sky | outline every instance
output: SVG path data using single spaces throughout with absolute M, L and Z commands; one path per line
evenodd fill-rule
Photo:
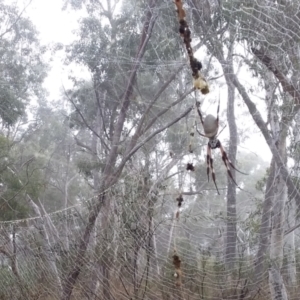
M 62 11 L 63 1 L 61 0 L 53 0 L 49 1 L 33 0 L 26 9 L 26 13 L 31 19 L 41 34 L 40 37 L 43 43 L 48 43 L 55 42 L 66 43 L 70 43 L 74 38 L 72 31 L 78 27 L 78 21 L 77 21 L 80 16 L 79 12 L 71 11 Z
M 78 29 L 78 21 L 82 15 L 82 11 L 78 11 L 68 10 L 62 11 L 63 0 L 32 0 L 26 9 L 25 16 L 29 17 L 37 28 L 40 33 L 40 39 L 43 44 L 50 44 L 61 43 L 66 45 L 72 42 L 75 37 L 74 30 Z M 244 108 L 245 114 L 241 115 L 236 115 L 238 128 L 245 131 L 248 134 L 249 138 L 238 146 L 238 151 L 247 151 L 255 153 L 266 161 L 270 161 L 271 153 L 262 135 L 257 128 L 252 119 L 246 108 Z M 63 54 L 61 50 L 54 55 L 49 56 L 49 62 L 52 67 L 46 80 L 44 85 L 49 92 L 49 101 L 58 99 L 62 91 L 62 87 L 67 88 L 71 88 L 71 83 L 68 79 L 68 68 L 63 65 Z M 220 140 L 228 140 L 228 130 L 226 130 L 219 136 Z M 18 0 L 19 7 L 23 7 L 30 2 L 30 0 Z M 207 113 L 214 113 L 213 109 L 215 105 L 206 105 Z M 211 98 L 216 96 L 212 94 L 205 101 L 209 103 Z M 78 68 L 78 73 L 82 74 L 87 71 Z M 242 106 L 243 104 L 241 100 L 237 100 L 237 105 Z M 227 105 L 221 104 L 221 110 L 225 110 Z M 263 112 L 263 103 L 257 108 Z M 255 85 L 255 82 L 250 80 L 250 84 Z M 236 113 L 239 113 L 240 109 L 236 109 Z
M 29 17 L 39 32 L 41 43 L 45 45 L 50 44 L 54 46 L 57 42 L 66 45 L 71 43 L 76 38 L 74 32 L 79 26 L 78 20 L 83 15 L 82 11 L 73 11 L 68 10 L 62 11 L 63 0 L 53 0 L 49 1 L 43 0 L 32 0 L 28 7 L 27 7 L 24 15 Z M 54 100 L 58 98 L 62 92 L 62 88 L 66 89 L 71 87 L 71 83 L 68 78 L 69 69 L 63 65 L 63 55 L 62 51 L 59 51 L 54 54 L 49 53 L 48 57 L 51 69 L 44 85 L 49 92 L 50 96 L 49 95 L 50 100 Z M 19 1 L 19 6 L 24 7 L 24 2 L 29 3 L 28 1 Z M 78 72 L 83 72 L 79 68 Z

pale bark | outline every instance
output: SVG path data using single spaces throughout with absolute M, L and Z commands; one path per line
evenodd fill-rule
M 34 202 L 28 194 L 27 199 L 28 203 L 38 217 L 34 220 L 35 226 L 40 236 L 40 242 L 43 248 L 44 262 L 46 264 L 47 276 L 49 284 L 50 284 L 49 289 L 51 292 L 51 296 L 55 298 L 55 299 L 59 299 L 61 295 L 62 291 L 62 285 L 57 267 L 55 261 L 55 256 L 51 249 L 48 232 L 44 224 L 43 217 L 38 206 Z M 56 288 L 55 290 L 51 289 L 50 290 L 50 286 L 55 286 Z
M 295 231 L 292 231 L 292 232 L 285 236 L 285 243 L 284 254 L 286 258 L 287 264 L 287 281 L 288 285 L 295 286 L 297 283 L 297 276 L 296 263 L 295 252 L 296 254 L 295 247 Z M 292 228 L 295 226 L 296 214 L 296 206 L 294 202 L 295 201 L 290 201 L 287 206 L 287 214 L 286 218 L 288 227 L 288 229 Z
M 269 281 L 272 299 L 287 299 L 287 295 L 281 272 L 283 261 L 284 232 L 285 224 L 285 204 L 287 200 L 287 188 L 286 183 L 279 171 L 278 166 L 275 166 L 275 180 L 274 184 L 271 188 L 273 189 L 273 204 L 271 220 L 272 225 L 271 229 L 270 256 Z M 269 118 L 272 135 L 281 158 L 285 166 L 286 166 L 287 157 L 286 148 L 287 126 L 282 122 L 280 123 L 278 114 L 273 109 L 272 103 L 273 101 L 272 93 L 276 90 L 270 73 L 266 73 L 265 77 L 267 89 L 266 99 L 269 107 Z
M 300 193 L 295 186 L 287 169 L 275 144 L 274 140 L 270 134 L 266 124 L 263 119 L 260 113 L 257 109 L 255 104 L 253 103 L 245 89 L 239 81 L 235 74 L 230 74 L 230 77 L 233 83 L 239 92 L 248 108 L 251 115 L 256 124 L 261 131 L 269 147 L 276 162 L 276 164 L 282 176 L 288 187 L 289 197 L 295 197 L 297 205 L 300 205 Z
M 156 270 L 156 275 L 159 276 L 160 276 L 160 270 L 158 262 L 157 246 L 156 237 L 156 232 L 154 230 L 154 222 L 152 217 L 151 224 L 151 229 L 153 232 L 152 237 L 153 241 L 152 242 L 153 246 L 154 258 L 154 262 Z
M 60 235 L 56 227 L 53 223 L 49 215 L 46 211 L 42 203 L 38 197 L 38 199 L 39 207 L 41 215 L 46 220 L 46 224 L 45 225 L 48 232 L 50 242 L 53 244 L 57 243 L 60 239 Z
M 272 214 L 272 230 L 271 239 L 270 260 L 269 279 L 270 287 L 272 298 L 274 300 L 278 299 L 287 300 L 287 295 L 285 287 L 281 273 L 281 269 L 283 261 L 284 223 L 284 207 L 287 197 L 287 188 L 284 180 L 281 175 L 278 175 L 275 182 L 277 186 L 274 186 L 274 204 Z
M 283 282 L 282 277 L 278 268 L 273 266 L 269 271 L 269 282 L 271 293 L 272 299 L 275 300 L 288 300 L 287 294 L 284 283 Z
M 64 246 L 66 251 L 68 252 L 70 247 L 69 246 L 69 237 L 68 218 L 68 214 L 67 209 L 69 205 L 69 184 L 78 176 L 77 174 L 75 175 L 71 178 L 69 178 L 69 170 L 71 157 L 70 148 L 69 146 L 69 152 L 67 155 L 66 175 L 65 181 L 64 184 L 64 207 L 65 211 L 64 228 Z
M 227 192 L 227 225 L 225 259 L 225 263 L 227 270 L 231 271 L 234 269 L 236 258 L 237 234 L 237 228 L 236 195 L 236 186 L 229 176 L 227 176 L 227 183 L 228 187 Z M 223 64 L 222 66 L 224 71 L 228 89 L 227 108 L 227 117 L 229 128 L 229 145 L 228 156 L 231 161 L 234 165 L 236 164 L 237 144 L 238 143 L 237 132 L 237 128 L 235 120 L 234 104 L 235 98 L 235 94 L 234 92 L 235 88 L 228 78 L 227 72 L 233 72 L 233 64 L 231 55 L 231 51 L 229 51 L 229 60 L 227 60 L 227 69 Z M 236 171 L 231 167 L 231 173 L 234 179 L 236 178 Z
M 101 259 L 96 258 L 95 256 L 92 274 L 92 278 L 89 284 L 89 289 L 87 292 L 88 296 L 92 298 L 97 299 L 97 294 L 101 289 L 101 294 L 105 294 L 108 300 L 110 299 L 110 286 L 107 282 L 111 272 L 107 270 L 105 258 L 101 257 Z M 100 143 L 100 151 L 98 151 L 98 147 L 99 141 L 98 136 L 100 136 L 104 126 L 103 125 L 104 122 L 101 117 L 101 108 L 102 104 L 101 97 L 97 89 L 96 83 L 94 81 L 94 86 L 96 99 L 97 103 L 97 109 L 96 118 L 93 127 L 92 137 L 91 144 L 92 156 L 95 161 L 97 161 L 101 155 L 101 151 L 105 146 Z M 110 213 L 105 206 L 103 207 L 102 214 L 100 211 L 100 217 L 96 220 L 90 245 L 91 251 L 95 251 L 96 245 L 100 245 L 104 237 L 107 226 L 106 222 L 103 218 Z M 93 180 L 93 187 L 96 194 L 99 188 L 100 182 L 99 170 L 92 170 Z M 103 235 L 100 235 L 101 229 L 104 230 Z M 106 99 L 106 92 L 104 95 L 104 103 Z M 99 246 L 101 248 L 105 251 L 103 247 Z M 101 236 L 101 239 L 98 237 Z
M 17 257 L 17 248 L 16 233 L 16 229 L 15 225 L 11 225 L 12 234 L 6 230 L 2 227 L 0 230 L 0 253 L 7 257 L 10 261 L 10 266 L 13 273 L 16 278 L 16 282 L 20 290 L 20 294 L 21 294 L 23 298 L 25 298 L 29 297 L 29 291 L 27 290 L 26 283 L 21 277 L 19 271 Z
M 176 212 L 174 212 L 172 221 L 169 233 L 168 244 L 167 248 L 167 252 L 166 256 L 167 258 L 171 250 L 171 246 L 173 239 L 173 235 L 176 222 L 176 218 L 175 216 Z M 177 209 L 176 210 L 177 212 Z
M 271 213 L 273 205 L 273 198 L 274 192 L 273 187 L 275 184 L 275 161 L 273 158 L 270 165 L 269 175 L 266 183 L 265 196 L 263 207 L 262 216 L 260 225 L 259 236 L 259 242 L 258 249 L 255 260 L 255 269 L 254 273 L 255 275 L 255 279 L 257 282 L 261 282 L 263 278 L 267 265 L 266 261 L 269 247 L 270 243 L 270 237 L 271 229 L 270 231 L 271 221 Z
M 296 263 L 295 253 L 295 231 L 299 226 L 299 224 L 296 224 L 297 216 L 297 207 L 294 198 L 289 197 L 289 201 L 286 208 L 286 215 L 287 225 L 285 235 L 285 247 L 284 252 L 287 262 L 286 268 L 287 270 L 287 281 L 288 285 L 293 286 L 297 285 Z M 296 144 L 300 142 L 300 134 L 299 130 L 300 118 L 299 112 L 295 117 L 296 126 L 293 127 L 294 143 Z M 298 164 L 299 166 L 298 160 L 298 156 L 294 157 L 295 163 L 295 168 L 297 171 Z M 295 171 L 296 175 L 299 172 Z
M 62 286 L 61 281 L 55 260 L 55 255 L 52 251 L 51 247 L 51 243 L 49 237 L 49 232 L 47 228 L 44 223 L 45 218 L 48 228 L 52 228 L 56 229 L 53 224 L 48 215 L 43 216 L 39 207 L 28 194 L 26 196 L 28 205 L 34 212 L 37 217 L 34 221 L 35 227 L 39 233 L 40 241 L 43 249 L 44 261 L 46 265 L 47 272 L 47 276 L 49 283 L 54 285 L 58 288 L 54 290 L 48 289 L 51 290 L 51 296 L 58 299 L 60 298 L 62 291 Z M 15 174 L 15 172 L 8 166 L 8 170 Z M 19 181 L 21 185 L 23 185 L 20 179 Z
M 260 129 L 267 142 L 274 157 L 281 174 L 285 181 L 287 185 L 289 198 L 291 199 L 294 198 L 296 202 L 297 206 L 300 206 L 300 192 L 294 184 L 284 163 L 281 157 L 271 136 L 268 131 L 267 126 L 263 121 L 260 114 L 256 109 L 255 104 L 251 100 L 244 89 L 239 82 L 235 75 L 232 79 L 244 100 L 248 108 L 251 113 L 253 118 L 257 125 Z M 291 98 L 293 100 L 291 104 L 293 106 L 293 110 L 288 114 L 282 117 L 281 123 L 285 125 L 285 131 L 291 123 L 299 111 L 300 107 L 300 92 L 276 66 L 272 59 L 266 55 L 264 51 L 260 51 L 256 49 L 252 48 L 253 53 L 257 56 L 269 70 L 279 81 L 285 93 L 287 93 Z
M 259 241 L 258 250 L 255 261 L 255 270 L 254 274 L 257 281 L 260 282 L 263 280 L 263 274 L 266 269 L 266 260 L 268 252 L 270 240 L 271 232 L 271 213 L 273 205 L 274 194 L 275 178 L 278 173 L 278 171 L 276 175 L 276 168 L 274 156 L 271 161 L 268 179 L 267 179 L 265 191 L 265 198 L 264 202 L 260 228 L 259 235 Z M 278 117 L 274 108 L 274 96 L 276 85 L 271 74 L 267 73 L 265 77 L 265 82 L 266 96 L 265 98 L 268 109 L 268 120 L 270 124 L 273 136 L 277 141 L 280 130 L 279 124 Z
M 263 120 L 254 103 L 250 99 L 244 88 L 237 79 L 236 75 L 232 74 L 231 77 L 232 81 L 235 85 L 240 93 L 249 109 L 249 111 L 257 125 L 261 130 L 269 146 L 276 164 L 276 169 L 281 174 L 276 176 L 278 184 L 276 194 L 274 190 L 274 205 L 276 208 L 276 215 L 272 218 L 273 222 L 272 233 L 272 240 L 275 244 L 272 254 L 270 253 L 272 264 L 269 273 L 269 282 L 273 299 L 287 299 L 285 287 L 280 273 L 281 259 L 283 248 L 283 235 L 284 227 L 280 227 L 278 227 L 279 223 L 282 226 L 284 217 L 283 213 L 284 205 L 286 198 L 287 189 L 286 184 L 288 184 L 291 188 L 291 193 L 295 194 L 298 199 L 299 193 L 293 183 L 285 164 L 285 146 L 286 132 L 287 128 L 283 122 L 285 128 L 281 128 L 282 132 L 277 144 L 269 133 L 266 125 Z M 273 298 L 279 296 L 283 298 Z

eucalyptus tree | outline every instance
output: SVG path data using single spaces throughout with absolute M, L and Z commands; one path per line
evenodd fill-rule
M 187 115 L 192 110 L 192 105 L 182 102 L 192 90 L 185 86 L 178 94 L 174 93 L 176 85 L 174 81 L 182 68 L 182 63 L 177 63 L 179 38 L 170 37 L 169 33 L 173 32 L 173 28 L 167 28 L 171 20 L 175 20 L 172 3 L 168 5 L 151 0 L 134 2 L 130 1 L 123 2 L 120 11 L 116 11 L 117 2 L 109 1 L 105 3 L 92 1 L 70 2 L 73 7 L 78 8 L 85 6 L 88 16 L 82 19 L 78 39 L 67 48 L 67 61 L 81 64 L 87 68 L 92 79 L 88 82 L 74 77 L 75 88 L 66 92 L 73 111 L 70 117 L 70 125 L 77 129 L 77 144 L 85 150 L 85 159 L 91 162 L 85 170 L 90 177 L 90 182 L 98 195 L 96 202 L 89 214 L 86 227 L 81 237 L 78 251 L 75 261 L 65 281 L 63 299 L 69 299 L 78 276 L 84 265 L 84 259 L 91 234 L 99 215 L 102 230 L 108 238 L 109 218 L 113 217 L 112 210 L 116 201 L 113 197 L 108 196 L 114 185 L 120 181 L 123 171 L 129 161 L 138 157 L 138 150 L 160 134 L 160 140 L 164 137 L 161 133 Z M 103 293 L 108 300 L 111 296 L 109 277 L 111 266 L 105 262 L 102 266 L 103 274 Z M 157 140 L 157 144 L 153 149 L 159 150 L 164 145 Z M 177 162 L 174 157 L 169 164 Z M 144 17 L 140 19 L 141 11 Z M 164 31 L 159 31 L 164 25 Z
M 42 85 L 44 79 L 46 75 L 46 67 L 42 57 L 45 48 L 40 45 L 37 30 L 29 19 L 22 16 L 22 11 L 19 10 L 15 4 L 6 4 L 5 1 L 0 1 L 0 16 L 3 25 L 0 34 L 0 70 L 1 74 L 0 97 L 0 114 L 2 126 L 12 126 L 25 112 L 26 106 L 31 99 L 43 96 L 44 91 Z
M 35 124 L 28 129 L 28 133 L 24 135 L 23 140 L 27 147 L 23 146 L 25 154 L 33 153 L 43 162 L 44 166 L 42 173 L 43 180 L 46 182 L 44 192 L 40 199 L 48 213 L 60 210 L 76 204 L 80 201 L 81 197 L 85 198 L 89 196 L 87 192 L 87 185 L 76 164 L 78 160 L 79 152 L 73 137 L 73 134 L 70 128 L 68 112 L 62 109 L 56 109 L 45 103 L 39 103 L 35 117 Z
M 73 143 L 72 137 L 65 134 L 63 129 L 69 130 L 68 126 L 63 124 L 64 117 L 58 112 L 49 114 L 49 109 L 45 107 L 39 111 L 36 125 L 29 126 L 18 143 L 12 141 L 7 138 L 2 137 L 1 155 L 3 160 L 0 177 L 3 188 L 1 195 L 1 222 L 6 220 L 7 224 L 2 224 L 4 229 L 1 234 L 6 237 L 8 242 L 1 245 L 3 252 L 10 259 L 17 286 L 23 297 L 30 298 L 34 291 L 25 296 L 26 286 L 31 280 L 34 284 L 34 290 L 38 288 L 36 274 L 44 278 L 43 287 L 49 293 L 58 295 L 61 291 L 59 268 L 61 260 L 56 260 L 53 248 L 58 247 L 68 251 L 68 236 L 70 232 L 69 228 L 55 226 L 48 214 L 67 205 L 74 204 L 79 200 L 79 190 L 82 194 L 84 185 L 79 180 L 70 191 L 69 178 L 73 171 L 73 176 L 79 177 L 77 170 L 69 164 L 70 148 L 67 142 L 68 138 Z M 25 228 L 19 225 L 21 219 L 30 219 Z M 54 292 L 46 287 L 54 284 L 59 288 Z M 67 225 L 68 219 L 63 218 L 60 226 Z M 32 269 L 33 256 L 36 269 Z
M 27 151 L 32 145 L 27 148 L 28 144 L 26 140 L 30 135 L 30 131 L 33 127 L 28 127 L 26 113 L 28 103 L 32 100 L 40 100 L 45 98 L 45 92 L 42 84 L 46 75 L 47 67 L 43 60 L 43 54 L 47 48 L 40 45 L 37 30 L 29 19 L 23 16 L 23 11 L 19 10 L 15 4 L 8 4 L 4 1 L 0 1 L 0 13 L 2 24 L 0 35 L 0 65 L 1 75 L 0 98 L 0 115 L 2 128 L 1 133 L 1 183 L 3 187 L 1 194 L 1 219 L 7 221 L 34 216 L 34 224 L 29 230 L 33 229 L 40 242 L 40 246 L 44 251 L 40 262 L 47 270 L 49 282 L 53 282 L 58 288 L 57 292 L 60 293 L 60 278 L 51 249 L 52 233 L 49 229 L 49 218 L 45 225 L 40 218 L 44 215 L 43 206 L 38 200 L 44 191 L 46 183 L 42 175 L 45 161 L 35 153 Z M 30 297 L 30 293 L 26 295 L 24 287 L 26 284 L 23 272 L 18 268 L 17 261 L 23 263 L 20 250 L 26 243 L 19 242 L 22 232 L 18 230 L 17 226 L 12 226 L 12 231 L 7 231 L 7 243 L 0 246 L 10 261 L 22 298 Z M 18 297 L 17 290 L 14 297 Z M 38 271 L 42 272 L 42 268 Z
M 31 161 L 30 156 L 26 156 L 29 160 L 28 165 L 19 154 L 22 147 L 17 145 L 22 139 L 26 133 L 26 129 L 21 127 L 27 123 L 26 112 L 27 105 L 30 100 L 36 100 L 45 96 L 45 91 L 42 85 L 44 79 L 46 75 L 47 67 L 43 59 L 43 54 L 46 48 L 40 45 L 40 43 L 37 30 L 29 19 L 23 16 L 23 11 L 20 11 L 15 4 L 6 4 L 5 1 L 0 1 L 0 15 L 3 25 L 0 34 L 0 70 L 1 74 L 0 97 L 0 115 L 2 128 L 1 133 L 2 146 L 1 165 L 3 165 L 1 176 L 1 181 L 5 189 L 6 196 L 13 202 L 8 201 L 5 206 L 8 208 L 10 204 L 20 206 L 20 210 L 11 210 L 11 212 L 2 213 L 1 217 L 7 220 L 26 216 L 26 204 L 19 199 L 18 190 L 23 188 L 19 180 L 18 175 L 20 175 L 21 181 L 33 183 L 34 180 L 31 181 L 26 179 L 26 166 L 29 167 Z M 14 171 L 20 171 L 20 167 L 24 167 L 22 171 L 24 174 L 15 174 Z M 39 179 L 36 182 L 36 189 L 39 190 Z M 34 191 L 33 184 L 30 190 Z
M 271 201 L 274 206 L 271 222 L 272 226 L 270 257 L 272 261 L 272 266 L 269 273 L 269 278 L 272 297 L 276 299 L 279 295 L 285 300 L 287 297 L 280 270 L 283 258 L 284 231 L 286 227 L 284 210 L 287 197 L 299 204 L 299 192 L 287 171 L 287 151 L 286 146 L 289 129 L 299 110 L 299 88 L 298 84 L 299 70 L 299 52 L 294 50 L 299 48 L 299 28 L 298 1 L 287 1 L 257 3 L 253 1 L 242 8 L 241 32 L 251 47 L 252 54 L 263 64 L 263 70 L 270 73 L 266 75 L 261 75 L 266 83 L 266 100 L 268 104 L 270 129 L 272 133 L 272 140 L 266 131 L 266 126 L 257 120 L 257 124 L 263 133 L 271 149 L 275 163 L 271 164 L 270 181 L 274 183 L 267 192 L 269 201 L 264 202 L 269 207 Z M 256 266 L 258 271 L 262 263 L 262 258 L 265 254 L 265 240 L 261 240 Z M 264 228 L 268 228 L 268 218 L 265 214 L 265 224 L 262 224 L 261 239 L 267 235 Z M 250 101 L 244 94 L 244 99 L 250 111 L 253 115 L 254 110 L 250 109 Z M 257 25 L 266 30 L 256 32 Z M 278 285 L 282 289 L 276 289 Z M 293 264 L 288 267 L 292 268 Z
M 24 188 L 20 182 L 28 183 L 27 188 L 28 192 L 34 194 L 40 189 L 40 181 L 37 174 L 34 174 L 31 181 L 26 174 L 26 168 L 31 168 L 32 159 L 28 156 L 20 157 L 22 146 L 18 145 L 26 133 L 26 129 L 21 127 L 27 123 L 26 111 L 27 105 L 31 100 L 36 100 L 45 96 L 45 91 L 42 85 L 43 81 L 46 76 L 47 67 L 43 59 L 43 53 L 47 49 L 40 44 L 37 30 L 29 19 L 23 16 L 23 11 L 19 10 L 15 4 L 8 4 L 4 1 L 0 1 L 0 16 L 3 25 L 0 34 L 0 70 L 1 74 L 0 97 L 0 116 L 2 128 L 1 133 L 2 148 L 1 149 L 1 165 L 3 166 L 1 174 L 1 180 L 4 190 L 2 201 L 6 200 L 5 206 L 9 210 L 3 210 L 1 214 L 1 218 L 7 220 L 25 217 L 29 209 L 25 203 L 21 199 L 24 194 Z M 16 206 L 20 208 L 15 210 L 11 208 Z M 17 175 L 16 170 L 22 172 Z M 36 187 L 32 182 L 36 180 Z M 28 164 L 25 163 L 28 158 Z
M 264 206 L 261 225 L 259 249 L 257 254 L 256 269 L 255 267 L 256 277 L 262 280 L 263 265 L 266 257 L 268 246 L 272 243 L 270 255 L 272 263 L 269 274 L 270 290 L 273 298 L 287 299 L 287 295 L 280 272 L 283 255 L 283 236 L 285 227 L 284 216 L 284 209 L 288 194 L 291 199 L 295 199 L 299 204 L 299 193 L 287 169 L 286 160 L 287 160 L 286 145 L 288 130 L 299 109 L 299 90 L 297 80 L 299 73 L 298 57 L 299 37 L 299 18 L 298 13 L 299 9 L 297 1 L 256 1 L 238 2 L 226 1 L 219 2 L 213 1 L 201 1 L 197 7 L 193 0 L 192 2 L 197 13 L 201 15 L 197 20 L 202 28 L 201 36 L 206 42 L 208 49 L 213 52 L 222 64 L 220 53 L 223 45 L 227 47 L 231 64 L 224 61 L 224 74 L 226 78 L 226 70 L 232 65 L 227 77 L 228 84 L 235 87 L 243 99 L 254 121 L 262 133 L 273 155 L 269 177 L 267 182 Z M 269 115 L 268 123 L 265 123 L 255 104 L 233 69 L 233 55 L 242 58 L 237 60 L 237 65 L 241 63 L 248 65 L 258 77 L 266 83 L 264 87 Z M 271 225 L 271 217 L 270 210 L 273 206 L 271 242 L 269 238 L 269 229 Z M 245 56 L 239 45 L 243 45 L 250 60 Z

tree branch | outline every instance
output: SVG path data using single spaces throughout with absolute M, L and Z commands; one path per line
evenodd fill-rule
M 266 55 L 263 51 L 253 48 L 251 48 L 251 49 L 253 53 L 258 59 L 262 61 L 262 62 L 274 75 L 279 81 L 281 84 L 284 92 L 288 93 L 294 100 L 295 102 L 296 110 L 298 111 L 300 107 L 300 92 L 291 84 L 286 76 L 281 72 L 279 70 L 276 66 L 272 59 Z
M 300 227 L 300 224 L 298 224 L 289 229 L 285 231 L 284 235 L 286 236 L 287 235 L 295 230 Z
M 161 87 L 154 97 L 153 99 L 148 106 L 146 110 L 142 116 L 140 120 L 136 130 L 127 148 L 127 150 L 126 152 L 130 151 L 136 144 L 139 138 L 145 130 L 143 132 L 142 130 L 144 123 L 149 112 L 153 106 L 159 98 L 163 92 L 175 78 L 178 73 L 184 66 L 185 65 L 182 65 L 175 71 Z
M 141 118 L 136 130 L 136 131 L 129 144 L 126 151 L 130 151 L 136 144 L 140 136 L 148 130 L 151 126 L 158 118 L 159 117 L 165 113 L 172 107 L 179 103 L 190 93 L 195 89 L 191 90 L 185 94 L 162 111 L 154 118 L 148 123 L 147 127 L 143 130 L 142 130 L 144 123 L 145 120 L 149 112 L 155 103 L 156 103 L 160 96 L 163 92 L 175 78 L 178 73 L 184 68 L 185 64 L 184 62 L 180 67 L 177 68 L 169 78 L 161 87 L 154 97 L 154 98 L 148 106 L 145 112 Z M 194 47 L 196 51 L 197 50 L 201 47 L 202 43 L 202 41 L 201 41 Z
M 80 110 L 72 99 L 67 94 L 65 90 L 65 94 L 76 110 L 80 116 L 85 125 L 94 135 L 98 137 L 103 144 L 108 151 L 109 149 L 109 147 L 108 146 L 100 135 L 90 126 L 83 115 Z
M 84 264 L 84 258 L 92 231 L 95 225 L 96 220 L 105 201 L 107 201 L 105 191 L 109 186 L 111 179 L 111 175 L 117 159 L 117 151 L 126 116 L 126 114 L 130 104 L 130 97 L 133 91 L 133 86 L 139 66 L 146 49 L 146 46 L 151 36 L 153 27 L 156 19 L 153 15 L 153 11 L 152 11 L 157 4 L 158 0 L 149 0 L 149 9 L 147 13 L 140 44 L 138 50 L 135 63 L 132 68 L 126 89 L 121 101 L 121 108 L 112 139 L 112 146 L 104 170 L 101 183 L 99 195 L 94 209 L 90 211 L 84 232 L 80 241 L 77 254 L 75 258 L 73 267 L 67 275 L 63 290 L 63 294 L 61 300 L 69 300 L 78 277 Z M 116 180 L 118 179 L 113 176 Z
M 295 186 L 287 169 L 276 146 L 274 141 L 271 136 L 265 123 L 262 118 L 261 114 L 257 109 L 255 104 L 252 102 L 245 89 L 239 81 L 235 74 L 229 74 L 228 76 L 230 77 L 232 82 L 235 86 L 239 92 L 248 108 L 249 111 L 254 121 L 258 127 L 261 131 L 270 149 L 282 176 L 286 183 L 288 187 L 288 191 L 290 195 L 294 195 L 297 205 L 300 206 L 300 194 L 298 190 Z
M 95 153 L 94 152 L 88 145 L 87 145 L 83 143 L 75 136 L 74 137 L 75 141 L 77 145 L 87 150 L 91 153 L 95 155 L 97 154 Z
M 281 121 L 286 125 L 284 126 L 289 126 L 294 117 L 298 112 L 300 108 L 300 92 L 290 83 L 288 79 L 283 73 L 279 71 L 274 62 L 270 57 L 265 54 L 265 51 L 262 51 L 255 48 L 251 48 L 253 53 L 269 70 L 277 78 L 281 85 L 283 89 L 283 91 L 287 93 L 293 98 L 295 105 L 293 112 L 286 117 Z M 293 183 L 291 179 L 288 181 L 286 180 L 288 190 L 288 194 L 290 198 L 295 198 L 297 204 L 300 205 L 300 195 L 298 190 Z
M 118 167 L 117 171 L 113 174 L 112 179 L 110 183 L 110 185 L 114 184 L 118 178 L 123 169 L 123 168 L 130 157 L 134 154 L 147 142 L 151 139 L 158 134 L 176 123 L 188 114 L 193 109 L 193 105 L 186 110 L 179 116 L 175 119 L 164 126 L 162 128 L 158 129 L 151 134 L 137 145 L 122 159 L 122 161 Z
M 141 60 L 144 55 L 148 42 L 151 36 L 152 32 L 156 19 L 156 17 L 153 17 L 153 8 L 157 5 L 157 0 L 150 0 L 149 7 L 146 17 L 146 21 L 145 21 L 140 44 L 138 50 L 135 63 L 130 74 L 127 86 L 121 102 L 121 108 L 114 132 L 112 140 L 112 148 L 109 155 L 104 171 L 104 177 L 108 177 L 108 175 L 113 165 L 114 167 L 117 157 L 117 151 L 123 126 L 126 118 L 126 114 L 129 107 L 130 101 L 130 97 L 133 91 L 133 86 L 138 69 L 139 69 Z
M 172 103 L 160 112 L 148 123 L 146 127 L 142 132 L 143 133 L 147 131 L 153 125 L 157 119 L 168 111 L 169 111 L 169 109 L 176 105 L 185 99 L 189 94 L 195 90 L 196 89 L 192 88 L 180 97 L 179 99 Z

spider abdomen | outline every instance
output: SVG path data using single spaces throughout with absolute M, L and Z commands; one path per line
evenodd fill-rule
M 218 119 L 212 115 L 210 114 L 206 116 L 203 122 L 203 129 L 205 134 L 208 138 L 216 136 L 218 132 Z

